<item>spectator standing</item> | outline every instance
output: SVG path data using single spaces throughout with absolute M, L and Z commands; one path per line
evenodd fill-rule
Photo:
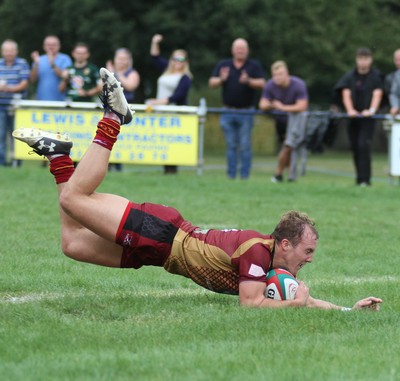
M 89 62 L 90 52 L 89 46 L 85 43 L 79 41 L 75 46 L 72 52 L 72 56 L 74 60 L 73 65 L 64 70 L 63 75 L 62 74 L 63 80 L 60 85 L 60 91 L 67 89 L 67 98 L 74 102 L 90 102 L 94 100 L 93 98 L 101 92 L 102 86 L 99 74 L 99 68 L 95 65 Z
M 131 51 L 125 47 L 117 48 L 114 54 L 113 60 L 109 60 L 106 64 L 106 68 L 110 71 L 114 73 L 117 79 L 122 85 L 125 97 L 128 103 L 133 103 L 135 96 L 135 90 L 139 87 L 140 83 L 140 76 L 138 72 L 133 68 L 133 57 Z M 118 171 L 122 171 L 122 163 L 110 163 L 109 169 L 114 169 Z
M 190 71 L 189 61 L 187 52 L 182 49 L 173 50 L 169 60 L 161 56 L 160 44 L 163 39 L 163 35 L 157 34 L 153 36 L 150 49 L 150 54 L 153 60 L 154 66 L 163 74 L 158 78 L 157 87 L 157 94 L 155 99 L 149 99 L 147 102 L 148 105 L 188 105 L 188 94 L 192 84 L 192 75 Z M 177 174 L 177 166 L 173 165 L 166 165 L 164 168 L 164 174 Z
M 383 83 L 379 71 L 372 67 L 373 59 L 371 50 L 368 48 L 359 48 L 356 53 L 356 67 L 344 75 L 335 86 L 335 90 L 341 92 L 343 104 L 349 118 L 348 125 L 348 132 L 356 173 L 356 184 L 360 186 L 371 186 L 371 147 L 375 124 L 373 117 L 380 105 L 383 93 Z
M 38 100 L 61 101 L 65 101 L 65 92 L 61 92 L 59 88 L 63 72 L 66 68 L 72 66 L 72 60 L 68 55 L 60 52 L 61 45 L 58 36 L 50 35 L 44 39 L 43 48 L 45 54 L 39 56 L 39 52 L 35 51 L 31 53 L 33 64 L 30 77 L 32 82 L 37 82 L 37 90 L 36 97 Z
M 249 46 L 247 41 L 241 38 L 234 40 L 231 48 L 232 58 L 224 59 L 217 63 L 212 72 L 208 85 L 212 88 L 222 87 L 222 101 L 226 109 L 220 118 L 220 124 L 225 136 L 227 151 L 226 155 L 228 164 L 227 173 L 228 177 L 232 179 L 236 178 L 237 170 L 238 156 L 240 156 L 241 167 L 240 172 L 241 179 L 247 179 L 250 174 L 252 155 L 252 146 L 251 141 L 254 118 L 253 110 L 255 106 L 256 102 L 257 89 L 262 89 L 265 83 L 264 72 L 260 64 L 255 60 L 249 58 Z
M 133 68 L 133 57 L 131 52 L 129 49 L 122 47 L 123 48 L 118 48 L 115 52 L 113 60 L 107 61 L 106 66 L 108 70 L 114 73 L 116 78 L 121 84 L 124 90 L 124 94 L 128 102 L 131 103 L 134 101 L 135 94 L 135 90 L 139 87 L 140 83 L 140 76 L 138 72 Z
M 29 65 L 25 59 L 18 57 L 18 44 L 13 40 L 7 39 L 1 44 L 0 75 L 0 165 L 4 166 L 7 165 L 7 139 L 11 134 L 14 127 L 14 112 L 10 104 L 14 97 L 22 97 L 26 96 L 26 92 L 29 82 L 30 69 Z M 11 139 L 11 150 L 13 150 L 13 139 Z
M 274 176 L 272 178 L 273 182 L 283 182 L 283 173 L 286 167 L 289 166 L 292 151 L 304 143 L 307 116 L 305 112 L 308 108 L 308 94 L 307 87 L 304 81 L 298 77 L 290 75 L 287 65 L 284 61 L 277 61 L 271 65 L 272 79 L 267 82 L 265 86 L 259 102 L 259 108 L 264 111 L 273 110 L 280 111 L 282 114 L 276 116 L 276 125 L 278 140 L 281 145 L 280 151 L 278 155 L 278 161 Z M 295 173 L 289 173 L 289 181 L 295 181 Z M 287 115 L 282 113 L 288 113 L 290 122 L 289 124 Z
M 385 79 L 385 91 L 388 96 L 389 100 L 390 108 L 390 114 L 395 117 L 400 111 L 400 49 L 396 49 L 393 55 L 393 59 L 396 69 L 397 70 L 387 75 Z

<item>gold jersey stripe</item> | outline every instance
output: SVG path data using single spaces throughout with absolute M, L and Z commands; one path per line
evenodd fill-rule
M 233 253 L 232 258 L 236 258 L 243 254 L 243 253 L 247 251 L 253 246 L 257 244 L 262 244 L 267 245 L 271 248 L 271 252 L 272 252 L 274 243 L 274 239 L 253 238 L 248 240 L 238 247 L 236 251 Z

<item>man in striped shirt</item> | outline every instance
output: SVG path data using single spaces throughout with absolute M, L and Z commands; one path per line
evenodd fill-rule
M 13 98 L 18 97 L 22 97 L 26 94 L 26 90 L 28 86 L 30 71 L 28 63 L 25 59 L 17 57 L 18 51 L 18 46 L 16 42 L 10 39 L 6 39 L 1 46 L 1 51 L 2 57 L 0 60 L 0 165 L 7 165 L 6 153 L 6 144 L 8 133 L 10 136 L 14 126 L 14 113 L 10 105 Z

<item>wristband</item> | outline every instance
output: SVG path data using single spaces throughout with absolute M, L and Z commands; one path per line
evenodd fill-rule
M 376 111 L 377 110 L 373 107 L 370 107 L 369 112 L 371 113 L 375 113 Z
M 346 307 L 341 307 L 341 311 L 343 312 L 347 312 L 352 310 L 352 308 Z

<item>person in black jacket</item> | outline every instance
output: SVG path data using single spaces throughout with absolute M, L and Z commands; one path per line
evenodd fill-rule
M 356 53 L 356 67 L 344 75 L 335 86 L 335 90 L 340 91 L 343 104 L 349 119 L 348 128 L 348 132 L 356 173 L 356 184 L 360 186 L 371 186 L 371 147 L 375 124 L 373 116 L 379 107 L 383 94 L 383 85 L 381 76 L 378 70 L 372 68 L 373 59 L 371 50 L 368 48 L 359 48 Z

